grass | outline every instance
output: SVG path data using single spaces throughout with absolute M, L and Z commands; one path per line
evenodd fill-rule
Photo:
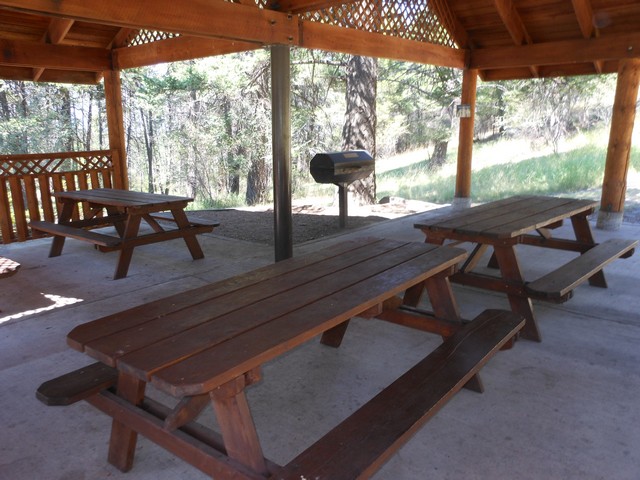
M 597 131 L 587 135 L 580 135 L 566 141 L 563 150 L 555 154 L 545 149 L 535 150 L 523 140 L 502 140 L 484 145 L 479 145 L 474 148 L 472 182 L 472 196 L 474 202 L 485 202 L 516 194 L 578 194 L 585 197 L 599 198 L 599 191 L 602 183 L 607 147 L 608 131 Z M 389 195 L 441 204 L 450 203 L 454 197 L 455 175 L 455 158 L 450 158 L 445 166 L 437 170 L 428 170 L 427 161 L 416 156 L 414 163 L 403 160 L 403 166 L 396 168 L 388 168 L 393 159 L 386 160 L 377 174 L 378 198 Z M 628 188 L 640 188 L 640 149 L 632 149 Z
M 472 199 L 474 203 L 486 202 L 517 194 L 564 195 L 598 200 L 600 196 L 609 135 L 608 129 L 602 128 L 596 131 L 576 135 L 564 141 L 559 153 L 553 153 L 549 147 L 532 145 L 531 141 L 524 139 L 503 139 L 474 145 L 472 181 Z M 428 151 L 422 150 L 409 152 L 389 158 L 376 160 L 377 198 L 393 196 L 439 204 L 450 204 L 454 197 L 457 146 L 452 143 L 446 164 L 436 170 L 430 170 L 427 166 Z M 316 184 L 309 176 L 308 181 L 297 181 L 293 200 L 300 199 L 317 206 L 327 206 L 335 203 L 337 186 Z M 627 189 L 627 204 L 640 205 L 640 148 L 632 148 Z M 244 205 L 244 198 L 233 194 L 207 202 L 194 202 L 193 209 L 232 208 Z M 635 130 L 632 144 L 640 145 L 640 125 Z

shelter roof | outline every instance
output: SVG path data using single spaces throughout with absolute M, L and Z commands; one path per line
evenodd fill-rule
M 249 50 L 277 44 L 402 60 L 449 67 L 477 69 L 484 80 L 513 79 L 617 72 L 620 59 L 640 56 L 640 1 L 631 0 L 234 0 L 0 0 L 0 78 L 9 79 L 79 83 L 95 83 L 101 80 L 102 72 Z

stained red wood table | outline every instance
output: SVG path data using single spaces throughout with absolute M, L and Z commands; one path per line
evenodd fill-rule
M 372 316 L 383 313 L 385 304 L 397 306 L 391 299 L 404 292 L 410 304 L 416 303 L 425 286 L 440 320 L 460 325 L 460 318 L 447 277 L 467 255 L 463 249 L 371 239 L 343 243 L 304 257 L 290 259 L 211 285 L 176 295 L 78 326 L 68 336 L 68 345 L 118 370 L 117 396 L 104 391 L 86 400 L 114 417 L 109 460 L 124 471 L 132 466 L 136 430 L 217 478 L 267 478 L 276 468 L 264 458 L 245 396 L 245 388 L 259 379 L 261 365 L 323 332 L 323 341 L 333 347 L 339 344 L 349 319 L 358 314 Z M 185 425 L 196 417 L 205 406 L 212 404 L 221 430 L 220 452 L 209 445 L 198 446 L 193 438 L 186 439 Z M 180 400 L 173 411 L 165 411 L 160 421 L 149 410 L 160 411 L 143 399 L 147 382 Z M 197 437 L 204 435 L 200 430 L 189 430 Z
M 87 241 L 93 244 L 102 251 L 111 251 L 116 250 L 120 252 L 115 272 L 114 279 L 126 277 L 134 249 L 137 246 L 179 238 L 183 238 L 194 260 L 204 257 L 203 253 L 195 234 L 211 232 L 217 223 L 201 224 L 192 222 L 187 218 L 184 209 L 194 199 L 187 197 L 146 193 L 117 189 L 102 188 L 97 189 L 57 192 L 53 194 L 62 205 L 57 223 L 38 221 L 30 222 L 33 229 L 54 235 L 49 257 L 53 257 L 61 255 L 66 237 Z M 177 228 L 168 229 L 159 224 L 153 216 L 160 212 L 170 212 L 170 216 L 165 218 L 174 222 Z M 88 230 L 87 229 L 115 225 L 118 237 Z M 143 219 L 153 228 L 153 233 L 140 234 L 140 226 Z M 81 208 L 83 212 L 83 218 L 79 220 Z
M 425 215 L 413 225 L 425 233 L 427 243 L 442 244 L 447 240 L 475 243 L 475 248 L 469 258 L 452 280 L 467 285 L 506 293 L 513 311 L 522 315 L 528 321 L 522 332 L 523 337 L 539 341 L 541 337 L 534 315 L 531 299 L 519 263 L 515 246 L 521 244 L 585 253 L 596 245 L 587 217 L 593 212 L 597 205 L 595 201 L 587 200 L 539 196 L 516 196 L 431 218 Z M 494 252 L 489 265 L 499 268 L 500 277 L 473 272 L 474 268 L 487 247 L 493 247 Z M 570 219 L 575 237 L 571 239 L 552 238 L 551 229 L 559 227 L 565 219 Z M 600 270 L 588 278 L 590 285 L 606 287 L 604 273 Z

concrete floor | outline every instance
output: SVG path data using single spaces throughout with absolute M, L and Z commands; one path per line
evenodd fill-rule
M 376 479 L 411 480 L 434 479 L 542 479 L 585 480 L 640 479 L 640 253 L 631 258 L 617 261 L 605 269 L 610 289 L 581 286 L 570 301 L 562 305 L 535 303 L 544 342 L 519 341 L 512 350 L 499 353 L 482 371 L 486 393 L 461 392 L 377 473 Z M 35 399 L 35 390 L 44 381 L 91 362 L 90 358 L 65 346 L 65 336 L 74 326 L 172 293 L 183 291 L 270 263 L 273 259 L 273 248 L 204 234 L 200 239 L 207 258 L 193 262 L 180 240 L 137 248 L 128 278 L 112 281 L 116 254 L 100 254 L 85 243 L 69 240 L 61 257 L 47 259 L 49 239 L 1 246 L 0 253 L 23 264 L 20 273 L 0 283 L 0 479 L 82 480 L 87 479 L 201 479 L 205 475 L 141 437 L 133 470 L 124 475 L 105 461 L 111 420 L 84 402 L 68 407 L 46 407 Z M 436 337 L 373 320 L 356 320 L 351 324 L 343 345 L 337 351 L 312 342 L 265 366 L 263 382 L 249 389 L 248 395 L 266 457 L 283 464 L 440 343 Z M 454 290 L 464 317 L 471 318 L 486 308 L 509 308 L 503 296 L 456 286 Z M 422 234 L 412 228 L 414 217 L 387 221 L 349 234 L 423 240 Z M 524 271 L 532 278 L 570 255 L 521 247 L 521 258 Z M 598 241 L 611 237 L 640 238 L 640 225 L 625 225 L 617 232 L 594 231 Z M 330 244 L 345 236 L 296 246 L 296 255 Z M 204 413 L 202 422 L 213 426 L 215 419 Z M 557 233 L 567 235 L 570 229 L 563 227 Z

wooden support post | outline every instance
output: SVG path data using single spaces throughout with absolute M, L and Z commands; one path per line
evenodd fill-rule
M 110 149 L 114 150 L 117 153 L 113 156 L 114 168 L 114 187 L 125 189 L 129 188 L 127 165 L 123 115 L 120 71 L 108 71 L 104 73 L 104 86 Z
M 461 103 L 470 106 L 470 117 L 460 117 L 459 142 L 457 164 L 457 169 L 454 204 L 454 208 L 465 208 L 471 206 L 471 174 L 474 131 L 475 108 L 476 102 L 476 90 L 478 71 L 474 69 L 464 69 L 463 74 Z
M 640 79 L 640 59 L 635 58 L 620 61 L 618 75 L 605 168 L 601 198 L 601 204 L 596 227 L 605 230 L 617 230 L 622 222 L 626 189 L 626 183 L 630 158 L 631 142 L 636 111 L 636 104 Z
M 290 47 L 283 45 L 273 45 L 271 49 L 272 107 L 272 137 L 273 159 L 274 208 L 275 252 L 275 260 L 278 261 L 293 257 L 291 185 L 291 124 L 290 101 Z

